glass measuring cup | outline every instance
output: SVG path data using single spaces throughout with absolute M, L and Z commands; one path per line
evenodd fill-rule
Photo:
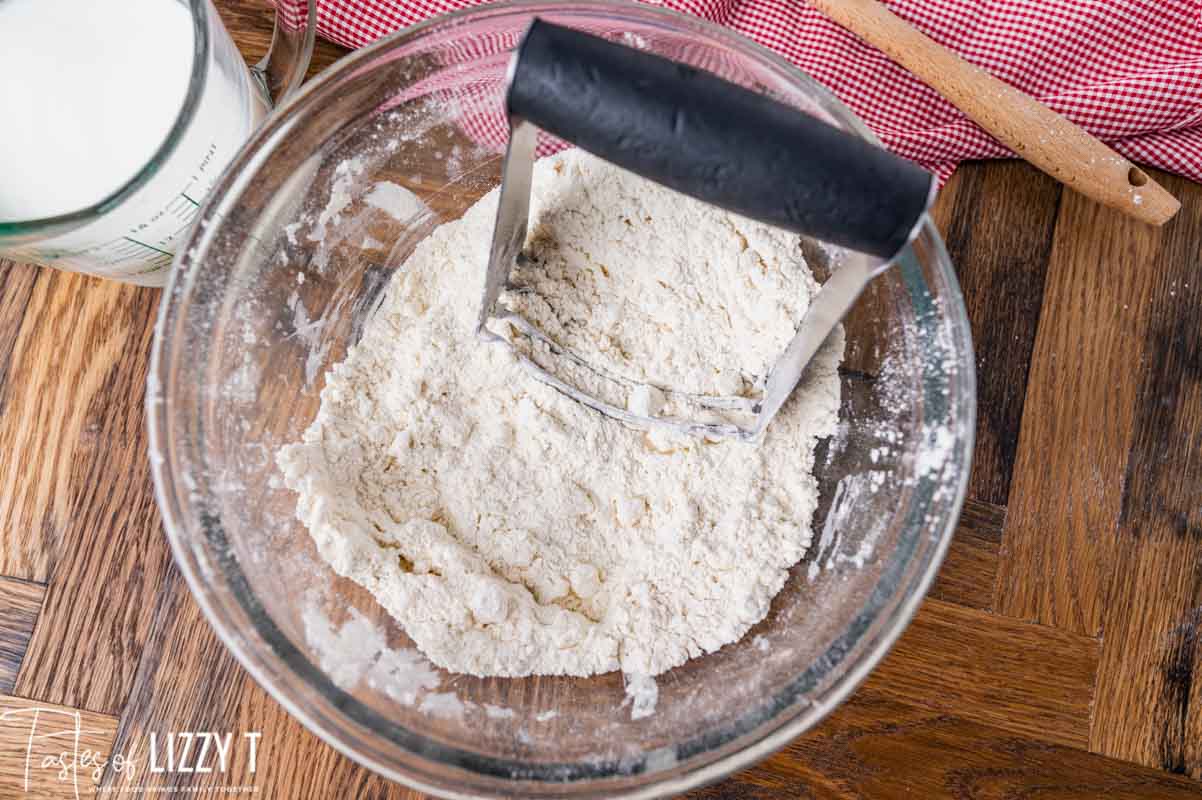
M 191 19 L 193 55 L 186 93 L 169 132 L 136 173 L 91 206 L 58 215 L 26 219 L 0 219 L 0 256 L 141 285 L 164 285 L 175 253 L 195 218 L 201 201 L 226 165 L 276 104 L 301 84 L 313 50 L 315 30 L 315 0 L 275 0 L 275 24 L 269 52 L 259 64 L 247 67 L 210 0 L 161 0 L 182 6 Z M 68 96 L 54 102 L 72 102 Z

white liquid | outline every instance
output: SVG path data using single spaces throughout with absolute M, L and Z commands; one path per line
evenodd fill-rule
M 194 39 L 191 16 L 185 6 L 170 0 L 5 0 L 0 3 L 0 100 L 4 107 L 5 124 L 0 125 L 0 220 L 26 220 L 73 212 L 98 202 L 134 176 L 162 144 L 184 103 L 193 61 Z
M 196 44 L 191 10 L 177 0 L 0 0 L 0 211 L 0 222 L 27 221 L 85 209 L 109 196 L 145 168 L 159 150 L 179 116 L 191 83 Z M 203 88 L 189 126 L 146 183 L 107 213 L 63 235 L 5 247 L 2 256 L 149 285 L 163 285 L 177 245 L 189 230 L 200 203 L 222 170 L 265 116 L 269 106 L 213 10 L 206 4 L 212 20 Z

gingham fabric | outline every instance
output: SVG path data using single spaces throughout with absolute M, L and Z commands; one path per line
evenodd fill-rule
M 893 11 L 963 57 L 1057 110 L 1129 158 L 1202 181 L 1202 0 L 886 0 Z M 876 132 L 888 148 L 925 166 L 945 181 L 960 160 L 1013 155 L 955 108 L 878 51 L 832 23 L 801 0 L 662 0 L 659 4 L 728 27 L 777 52 L 833 91 Z M 438 13 L 480 4 L 483 0 L 318 0 L 320 35 L 349 47 L 357 47 Z M 478 123 L 487 130 L 499 121 L 482 118 Z

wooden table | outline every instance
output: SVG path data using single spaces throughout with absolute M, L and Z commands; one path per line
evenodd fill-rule
M 1161 231 L 1135 224 L 1068 191 L 1021 162 L 962 166 L 939 197 L 936 215 L 962 282 L 976 341 L 979 388 L 978 444 L 968 503 L 937 586 L 897 646 L 861 689 L 817 729 L 758 766 L 692 795 L 697 798 L 892 797 L 1202 797 L 1202 408 L 1202 186 L 1157 173 L 1184 204 L 1177 219 Z M 78 710 L 82 746 L 104 754 L 145 748 L 149 733 L 186 730 L 262 731 L 256 773 L 236 759 L 231 775 L 143 774 L 149 786 L 254 785 L 262 798 L 411 798 L 417 795 L 357 767 L 298 725 L 243 672 L 212 633 L 171 562 L 150 488 L 142 398 L 159 292 L 7 263 L 0 266 L 0 632 L 0 769 L 0 798 L 73 797 L 73 787 L 34 762 L 29 794 L 22 793 L 32 710 L 39 707 L 42 723 Z M 240 46 L 254 58 L 266 48 L 270 27 L 253 3 L 218 3 Z M 341 51 L 321 44 L 316 67 L 328 65 Z M 34 755 L 64 749 L 53 742 L 34 742 Z M 99 779 L 108 787 L 122 780 L 111 767 Z M 80 773 L 81 790 L 90 792 L 91 776 Z

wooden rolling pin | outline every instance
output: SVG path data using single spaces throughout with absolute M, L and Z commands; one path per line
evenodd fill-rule
M 891 12 L 877 0 L 809 0 L 815 8 L 885 54 L 943 96 L 1004 145 L 1047 174 L 1088 197 L 1148 223 L 1161 226 L 1179 210 L 1179 201 L 1137 166 L 1058 113 L 959 57 Z

